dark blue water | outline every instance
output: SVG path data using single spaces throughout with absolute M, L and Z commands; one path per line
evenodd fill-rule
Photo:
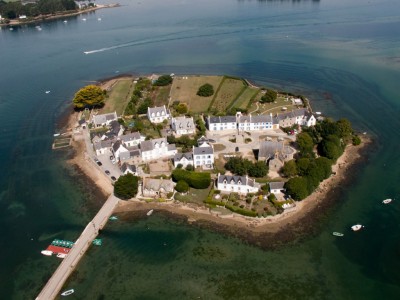
M 376 141 L 368 162 L 354 175 L 354 182 L 343 191 L 340 203 L 317 228 L 318 234 L 302 242 L 273 251 L 265 251 L 231 238 L 158 216 L 148 220 L 129 220 L 108 225 L 103 235 L 105 243 L 101 248 L 91 249 L 68 284 L 76 289 L 74 299 L 219 299 L 396 299 L 400 293 L 400 264 L 400 203 L 382 207 L 381 199 L 399 197 L 399 129 L 400 95 L 398 89 L 400 78 L 400 3 L 394 0 L 264 1 L 204 0 L 131 1 L 123 0 L 120 8 L 100 10 L 85 16 L 85 23 L 80 16 L 41 24 L 43 31 L 37 31 L 34 25 L 0 30 L 0 158 L 0 292 L 3 299 L 27 299 L 35 297 L 59 262 L 39 254 L 54 237 L 75 240 L 102 200 L 65 166 L 66 152 L 51 151 L 52 136 L 60 116 L 66 111 L 76 90 L 91 81 L 123 73 L 229 74 L 245 77 L 257 83 L 306 95 L 311 99 L 314 108 L 336 118 L 343 117 L 350 119 L 358 130 L 369 132 Z M 355 236 L 347 228 L 357 222 L 364 223 L 368 229 Z M 333 239 L 331 231 L 346 232 L 344 239 Z

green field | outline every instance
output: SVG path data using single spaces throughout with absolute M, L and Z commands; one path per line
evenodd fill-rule
M 259 92 L 259 89 L 254 87 L 247 87 L 244 91 L 236 100 L 231 107 L 234 108 L 246 109 L 250 100 Z
M 214 97 L 212 104 L 209 110 L 212 111 L 225 112 L 230 105 L 239 95 L 242 91 L 245 86 L 242 80 L 229 78 L 224 78 L 223 82 L 219 89 Z
M 199 87 L 206 83 L 213 85 L 215 92 L 223 79 L 223 76 L 189 76 L 187 77 L 176 77 L 174 78 L 171 90 L 171 101 L 179 101 L 188 105 L 189 110 L 195 113 L 203 112 L 207 111 L 211 103 L 213 96 L 209 97 L 201 97 L 196 95 Z
M 260 114 L 268 114 L 270 113 L 274 114 L 281 113 L 285 111 L 290 111 L 297 108 L 298 107 L 294 105 L 293 106 L 291 101 L 289 100 L 287 101 L 285 96 L 279 95 L 278 96 L 275 102 L 271 103 L 258 103 L 259 100 L 263 94 L 264 93 L 260 93 L 256 96 L 255 100 L 249 109 L 249 112 Z M 258 105 L 258 110 L 257 107 L 256 102 Z
M 104 113 L 110 113 L 116 111 L 118 115 L 122 115 L 128 102 L 129 102 L 134 87 L 132 79 L 119 79 L 112 87 L 110 93 L 109 91 L 106 99 L 105 106 L 101 109 L 99 113 L 103 114 Z
M 171 85 L 166 86 L 156 87 L 154 91 L 152 92 L 151 97 L 155 106 L 169 105 L 168 104 L 168 100 L 171 88 Z

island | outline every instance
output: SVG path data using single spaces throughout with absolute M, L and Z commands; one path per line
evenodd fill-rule
M 271 240 L 289 241 L 295 239 L 295 232 L 313 230 L 314 221 L 323 216 L 325 208 L 340 200 L 340 191 L 352 181 L 353 168 L 364 161 L 367 146 L 372 142 L 366 135 L 355 133 L 349 121 L 345 119 L 333 120 L 322 113 L 313 111 L 309 100 L 304 96 L 255 85 L 245 79 L 231 76 L 153 75 L 140 77 L 122 76 L 84 87 L 77 92 L 73 100 L 74 110 L 69 121 L 70 137 L 63 135 L 55 137 L 54 149 L 72 145 L 77 155 L 69 161 L 82 171 L 107 196 L 113 194 L 121 200 L 113 212 L 121 218 L 146 217 L 148 212 L 158 212 L 185 219 L 189 223 L 229 233 L 265 247 L 271 247 Z

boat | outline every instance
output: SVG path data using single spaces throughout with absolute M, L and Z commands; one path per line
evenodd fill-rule
M 384 204 L 388 204 L 392 202 L 394 200 L 390 199 L 386 199 L 381 202 Z
M 61 293 L 61 296 L 68 296 L 74 293 L 74 289 L 70 289 L 70 290 L 65 291 Z
M 58 253 L 57 256 L 59 258 L 65 258 L 67 255 L 68 254 L 62 253 Z
M 47 94 L 48 94 L 52 91 L 48 90 L 44 92 L 46 93 Z
M 116 221 L 114 220 L 118 220 L 118 217 L 116 216 L 113 216 L 109 217 L 109 220 Z
M 66 23 L 69 21 L 65 20 L 62 22 Z
M 98 17 L 98 21 L 101 21 L 103 19 L 99 18 Z
M 344 234 L 339 232 L 333 232 L 332 234 L 335 236 L 341 237 L 345 235 Z
M 60 136 L 60 133 L 56 133 L 52 136 L 56 137 Z
M 147 212 L 147 216 L 153 215 L 152 214 L 154 210 L 152 208 L 151 210 Z
M 353 231 L 357 231 L 361 230 L 364 226 L 360 224 L 356 224 L 356 225 L 351 226 L 351 228 Z
M 92 242 L 93 245 L 100 246 L 102 245 L 102 239 L 94 239 Z
M 52 256 L 53 252 L 48 250 L 43 250 L 42 249 L 41 254 L 48 256 Z
M 86 21 L 86 18 L 83 18 L 82 21 Z

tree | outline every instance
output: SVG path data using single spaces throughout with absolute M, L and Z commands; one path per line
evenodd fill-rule
M 307 174 L 309 166 L 310 166 L 310 159 L 308 158 L 301 158 L 296 161 L 297 171 L 298 169 L 298 175 L 303 176 Z
M 319 146 L 319 151 L 321 155 L 326 157 L 334 161 L 335 161 L 340 157 L 343 152 L 343 149 L 339 137 L 335 135 L 330 135 L 321 141 L 321 142 Z
M 296 167 L 296 162 L 295 160 L 291 160 L 286 162 L 282 168 L 282 172 L 285 177 L 293 177 L 297 175 L 298 174 L 297 165 Z
M 304 132 L 298 134 L 296 140 L 298 146 L 300 151 L 301 156 L 313 156 L 313 149 L 314 145 L 313 140 L 308 133 Z
M 258 178 L 266 176 L 268 172 L 268 168 L 265 162 L 263 161 L 258 161 L 251 166 L 248 171 L 248 175 L 252 177 L 256 177 Z
M 129 199 L 135 196 L 136 196 L 138 189 L 138 177 L 135 176 L 131 174 L 127 174 L 127 175 L 120 176 L 114 185 L 114 195 L 119 198 L 124 200 Z
M 105 95 L 105 91 L 103 91 L 100 87 L 93 85 L 89 85 L 85 87 L 84 87 L 77 92 L 73 100 L 74 107 L 77 109 L 89 108 L 93 108 L 100 107 L 104 106 Z
M 265 92 L 265 94 L 261 97 L 260 102 L 263 103 L 271 103 L 275 101 L 277 97 L 277 92 L 269 89 L 268 88 Z
M 355 135 L 352 137 L 352 143 L 355 147 L 356 146 L 361 144 L 361 140 L 359 136 Z
M 308 183 L 306 178 L 304 177 L 296 177 L 289 179 L 285 184 L 285 188 L 287 192 L 293 199 L 298 201 L 302 200 L 308 196 L 309 195 L 308 188 Z
M 207 83 L 199 87 L 198 92 L 197 90 L 197 95 L 203 97 L 209 97 L 213 95 L 214 93 L 214 89 L 212 85 Z
M 171 82 L 172 84 L 173 78 L 169 75 L 163 75 L 159 77 L 154 84 L 156 86 L 166 86 L 170 84 Z
M 315 160 L 316 167 L 321 170 L 322 178 L 320 179 L 321 181 L 328 178 L 332 173 L 332 161 L 329 159 L 325 157 L 320 157 Z
M 181 181 L 178 181 L 175 187 L 175 190 L 181 193 L 185 193 L 189 190 L 189 186 L 187 182 L 183 180 L 179 180 Z
M 188 171 L 194 171 L 194 166 L 192 164 L 188 164 L 185 169 Z
M 338 120 L 336 123 L 336 134 L 341 138 L 345 139 L 349 138 L 352 134 L 353 130 L 351 124 L 349 120 L 343 118 L 343 119 Z
M 182 114 L 183 114 L 187 113 L 188 109 L 187 105 L 183 103 L 181 103 L 177 105 L 175 109 L 177 113 Z

